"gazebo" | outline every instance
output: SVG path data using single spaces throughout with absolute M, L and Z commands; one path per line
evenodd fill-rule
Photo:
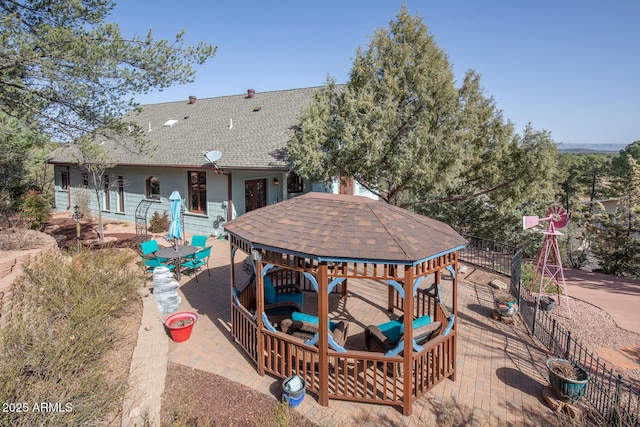
M 320 404 L 327 407 L 330 398 L 390 405 L 401 407 L 404 415 L 411 415 L 413 403 L 446 378 L 456 379 L 456 333 L 458 253 L 468 243 L 449 226 L 439 221 L 365 197 L 318 193 L 308 193 L 297 197 L 247 213 L 225 225 L 231 244 L 232 336 L 256 365 L 261 376 L 267 373 L 283 379 L 295 374 L 303 378 L 308 391 L 316 393 Z M 330 294 L 337 293 L 347 298 L 349 280 L 377 281 L 387 288 L 387 310 L 400 312 L 403 334 L 396 347 L 386 352 L 348 350 L 332 340 L 328 315 Z M 309 293 L 317 293 L 317 306 L 307 310 L 317 313 L 317 333 L 313 340 L 302 341 L 281 331 L 265 303 L 265 282 L 273 284 L 279 293 L 289 292 L 294 285 Z M 443 325 L 437 336 L 419 344 L 414 337 L 414 319 L 427 316 Z M 249 255 L 253 269 L 248 280 L 241 280 L 235 272 L 237 250 Z M 442 300 L 443 275 L 450 276 L 452 289 L 447 289 L 448 301 Z

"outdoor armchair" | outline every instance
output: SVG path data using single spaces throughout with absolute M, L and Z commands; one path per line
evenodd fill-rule
M 156 240 L 150 240 L 140 244 L 141 252 L 141 258 L 148 272 L 149 271 L 153 271 L 154 268 L 160 266 L 166 267 L 172 270 L 176 267 L 170 264 L 166 264 L 167 258 L 156 257 L 155 252 L 159 250 L 159 246 Z
M 194 254 L 193 258 L 187 259 L 189 260 L 180 265 L 186 269 L 190 270 L 194 273 L 197 283 L 198 281 L 198 277 L 197 270 L 201 267 L 205 265 L 207 266 L 207 271 L 210 277 L 210 271 L 208 265 L 209 260 L 211 252 L 212 246 L 208 246 Z
M 165 267 L 169 269 L 169 270 L 173 270 L 176 266 L 172 264 L 165 264 L 161 259 L 154 257 L 150 257 L 148 258 L 142 258 L 144 264 L 147 271 L 151 271 L 151 272 L 157 267 Z
M 280 326 L 282 331 L 287 334 L 296 337 L 305 342 L 313 339 L 318 332 L 318 322 L 313 322 L 289 319 L 283 319 Z M 343 348 L 347 340 L 350 323 L 344 319 L 336 322 L 330 320 L 329 329 L 333 341 L 339 346 Z
M 398 346 L 404 339 L 404 324 L 398 320 L 393 320 L 379 325 L 371 325 L 365 328 L 364 335 L 366 347 L 370 351 L 382 352 L 388 355 L 394 350 L 398 351 Z M 440 321 L 432 322 L 429 316 L 423 316 L 413 320 L 413 336 L 417 344 L 421 345 L 438 335 L 443 327 Z
M 310 321 L 294 320 L 290 318 L 283 320 L 281 324 L 281 330 L 286 334 L 294 338 L 294 340 L 307 345 L 313 345 L 317 346 L 319 338 L 318 333 L 318 321 Z M 343 353 L 347 351 L 344 348 L 348 336 L 350 323 L 344 319 L 336 322 L 330 321 L 329 326 L 329 347 L 334 350 Z M 287 358 L 292 364 L 303 363 L 305 359 L 303 353 L 298 354 L 298 349 L 294 348 L 287 348 L 289 352 Z M 312 363 L 317 365 L 319 362 L 319 353 L 312 353 L 312 357 L 306 359 L 306 363 Z M 335 364 L 334 357 L 329 357 L 329 367 L 334 370 Z M 292 317 L 297 317 L 295 312 Z M 296 313 L 300 315 L 305 313 Z
M 275 286 L 269 276 L 265 275 L 263 280 L 264 288 L 264 300 L 265 306 L 271 304 L 283 302 L 295 302 L 302 308 L 304 305 L 304 299 L 303 294 L 298 285 L 290 284 Z
M 277 327 L 281 327 L 281 323 L 286 319 L 290 319 L 291 316 L 294 312 L 298 312 L 302 310 L 301 306 L 295 302 L 291 301 L 284 301 L 276 303 L 269 304 L 265 304 L 264 308 L 264 312 L 272 326 Z
M 191 246 L 195 246 L 201 248 L 205 248 L 206 246 L 207 236 L 201 235 L 193 235 L 191 239 Z
M 159 246 L 156 240 L 151 240 L 143 242 L 140 245 L 143 258 L 144 257 L 149 256 L 154 254 L 159 248 Z
M 141 250 L 141 256 L 143 260 L 147 258 L 156 258 L 165 263 L 169 259 L 160 257 L 154 254 L 160 249 L 156 239 L 151 239 L 153 240 L 146 241 L 140 244 Z

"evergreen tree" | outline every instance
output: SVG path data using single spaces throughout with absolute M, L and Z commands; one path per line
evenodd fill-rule
M 603 273 L 640 278 L 640 166 L 631 154 L 628 154 L 627 159 L 629 171 L 624 184 L 625 194 L 619 199 L 618 206 L 614 213 L 607 213 L 603 205 L 599 204 L 599 212 L 594 214 L 590 227 L 590 239 L 593 253 L 600 263 Z
M 556 148 L 548 133 L 535 131 L 529 125 L 522 136 L 516 134 L 512 123 L 504 119 L 493 98 L 485 96 L 478 73 L 467 71 L 460 88 L 456 88 L 451 65 L 445 52 L 439 48 L 420 17 L 410 15 L 404 6 L 388 29 L 380 29 L 374 33 L 366 50 L 358 49 L 348 81 L 345 86 L 336 86 L 332 77 L 317 93 L 312 103 L 301 115 L 299 124 L 292 135 L 289 146 L 292 170 L 304 178 L 320 181 L 349 175 L 386 202 L 441 217 L 454 225 L 489 206 L 514 218 L 513 209 L 538 199 L 552 197 L 550 191 Z
M 631 172 L 631 167 L 629 163 L 629 157 L 633 158 L 636 162 L 640 162 L 640 139 L 628 145 L 616 155 L 613 158 L 611 162 L 612 172 L 614 178 L 613 187 L 620 193 L 624 192 L 625 181 Z
M 215 54 L 215 48 L 205 43 L 194 46 L 185 46 L 181 31 L 172 42 L 154 39 L 150 30 L 145 37 L 124 38 L 116 24 L 105 22 L 115 3 L 108 0 L 0 0 L 0 106 L 0 110 L 31 128 L 35 127 L 59 140 L 73 141 L 80 136 L 101 129 L 126 130 L 129 124 L 119 122 L 119 117 L 136 106 L 132 95 L 192 81 L 195 73 L 190 64 L 201 64 Z
M 147 142 L 135 123 L 128 123 L 121 120 L 123 113 L 134 110 L 139 106 L 133 99 L 134 95 L 193 81 L 195 73 L 191 64 L 202 64 L 214 55 L 217 48 L 202 42 L 194 46 L 185 45 L 182 32 L 178 33 L 173 41 L 154 39 L 150 30 L 144 37 L 124 38 L 117 25 L 105 22 L 116 3 L 108 0 L 0 0 L 0 194 L 3 210 L 15 208 L 20 195 L 33 184 L 24 185 L 26 155 L 32 147 L 40 147 L 48 138 L 58 142 L 77 142 L 81 136 L 95 140 L 111 140 L 133 151 L 147 151 Z

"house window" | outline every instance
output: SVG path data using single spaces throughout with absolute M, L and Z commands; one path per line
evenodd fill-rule
M 287 189 L 288 193 L 299 193 L 303 192 L 303 183 L 302 178 L 295 173 L 294 172 L 290 172 L 287 178 Z
M 105 174 L 104 178 L 104 182 L 103 201 L 103 210 L 105 211 L 109 211 L 110 209 L 110 191 L 109 176 Z
M 146 196 L 147 198 L 158 199 L 160 196 L 160 185 L 159 180 L 156 176 L 152 176 L 146 179 Z
M 70 190 L 69 189 L 70 183 L 70 178 L 69 171 L 67 170 L 62 170 L 60 173 L 60 189 L 66 191 Z
M 120 213 L 124 213 L 124 183 L 123 176 L 118 176 L 117 189 L 116 210 Z
M 207 214 L 206 203 L 207 199 L 206 190 L 206 172 L 202 171 L 189 171 L 188 174 L 189 202 L 189 211 L 192 212 Z

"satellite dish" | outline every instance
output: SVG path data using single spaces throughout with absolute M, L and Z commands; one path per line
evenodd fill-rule
M 212 150 L 214 151 L 203 152 L 204 157 L 206 158 L 209 163 L 215 164 L 215 162 L 219 160 L 222 156 L 222 155 L 221 151 L 216 150 Z

